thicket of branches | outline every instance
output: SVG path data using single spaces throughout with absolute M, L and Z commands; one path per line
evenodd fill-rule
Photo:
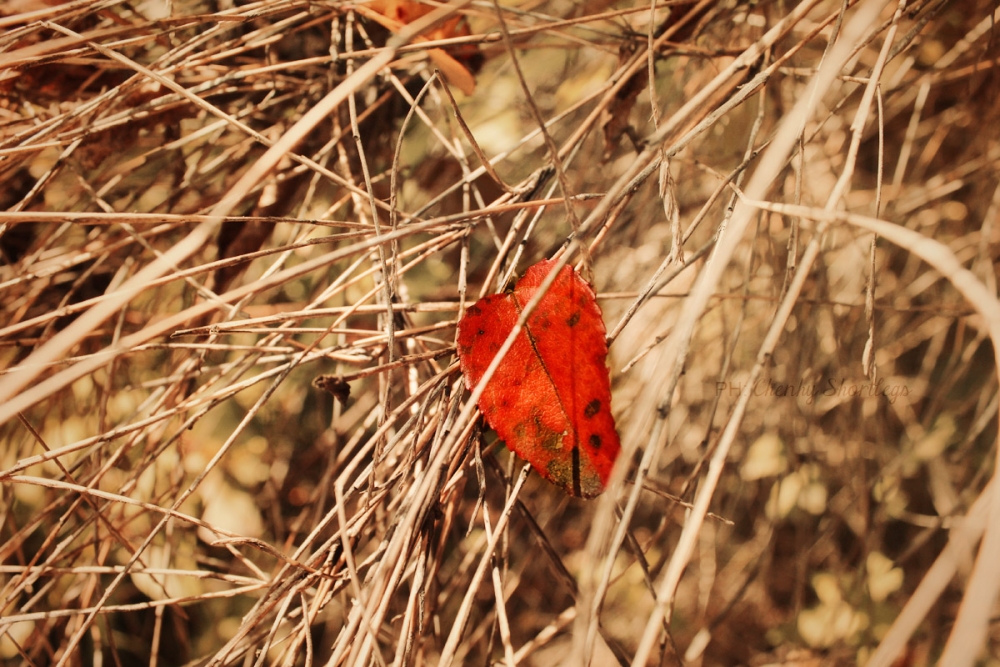
M 173 0 L 11 0 L 0 12 L 0 660 L 28 665 L 853 665 L 998 664 L 997 612 L 1000 494 L 989 494 L 996 465 L 998 303 L 994 265 L 1000 250 L 1000 36 L 996 1 L 878 0 L 573 2 L 557 0 L 427 2 L 429 14 L 406 2 Z M 525 468 L 479 421 L 454 357 L 455 323 L 465 309 L 547 256 L 574 263 L 597 290 L 609 334 L 613 408 L 624 447 L 614 482 L 597 501 L 573 499 Z

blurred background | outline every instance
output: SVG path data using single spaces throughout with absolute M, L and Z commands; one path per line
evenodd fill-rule
M 869 661 L 994 473 L 998 398 L 995 355 L 981 310 L 920 256 L 841 219 L 847 213 L 880 218 L 935 240 L 994 295 L 1000 239 L 997 2 L 822 0 L 587 2 L 537 0 L 460 2 L 416 38 L 407 33 L 438 4 L 388 1 L 10 0 L 0 8 L 0 657 L 11 665 L 557 665 L 853 665 Z M 537 260 L 565 253 L 596 289 L 609 335 L 613 408 L 623 446 L 618 478 L 598 501 L 574 499 L 533 473 L 511 498 L 522 464 L 475 418 L 454 355 L 455 321 L 471 302 L 502 289 Z M 976 551 L 965 551 L 886 664 L 935 665 L 951 635 Z M 727 230 L 739 240 L 685 347 L 673 343 L 679 316 Z M 801 212 L 755 211 L 746 226 L 730 230 L 740 187 L 770 168 L 761 199 L 841 214 L 832 224 Z M 265 154 L 333 90 L 340 100 L 268 169 L 250 178 Z M 694 539 L 677 585 L 658 609 L 654 603 L 687 525 Z M 762 161 L 801 100 L 814 103 L 787 152 Z M 983 665 L 1000 664 L 1000 632 L 994 607 L 984 643 L 964 636 Z M 705 520 L 692 523 L 692 502 L 702 489 L 710 500 Z M 819 92 L 812 87 L 823 63 L 843 60 Z M 722 445 L 725 464 L 716 480 L 708 462 Z M 764 339 L 772 325 L 781 333 L 773 350 Z M 363 67 L 384 55 L 388 64 L 369 74 Z

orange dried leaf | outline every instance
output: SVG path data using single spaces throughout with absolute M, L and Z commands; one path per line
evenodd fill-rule
M 404 26 L 433 11 L 437 7 L 410 0 L 375 0 L 366 4 L 354 7 L 358 12 L 394 33 L 398 33 Z M 475 89 L 475 80 L 473 74 L 460 62 L 442 49 L 433 48 L 428 50 L 428 56 L 441 71 L 447 80 L 467 95 L 471 95 Z M 415 37 L 414 42 L 432 41 L 471 34 L 462 16 L 456 15 L 421 36 Z

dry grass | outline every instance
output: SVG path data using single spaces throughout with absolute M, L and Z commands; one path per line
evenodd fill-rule
M 999 8 L 987 0 L 685 2 L 454 2 L 393 34 L 343 1 L 54 1 L 12 0 L 0 9 L 0 476 L 0 660 L 29 665 L 850 665 L 1000 664 L 997 612 L 1000 494 L 987 494 L 995 470 L 1000 320 L 994 263 L 1000 253 Z M 609 330 L 615 413 L 624 448 L 613 486 L 597 501 L 574 500 L 531 473 L 480 425 L 454 359 L 454 324 L 464 307 L 544 256 L 576 263 L 595 283 Z M 340 376 L 351 388 L 346 404 L 311 386 L 321 374 Z M 477 84 L 464 96 L 451 57 L 427 49 L 446 45 Z M 459 11 L 470 30 L 439 29 L 418 33 Z

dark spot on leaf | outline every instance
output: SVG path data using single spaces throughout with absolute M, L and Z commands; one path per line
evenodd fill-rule
M 563 447 L 562 443 L 563 439 L 563 434 L 555 431 L 549 427 L 543 422 L 541 414 L 536 408 L 532 413 L 532 420 L 534 424 L 534 432 L 536 440 L 540 446 L 546 450 L 553 452 L 561 452 Z
M 600 449 L 602 442 L 601 437 L 596 434 L 591 434 L 589 437 L 589 444 L 595 449 Z
M 572 472 L 573 494 L 577 496 L 583 495 L 580 482 L 580 456 L 579 449 L 574 446 L 572 450 Z
M 481 316 L 482 312 L 478 305 L 473 305 L 468 308 L 467 313 L 468 315 L 477 316 Z
M 593 417 L 597 414 L 601 407 L 601 401 L 595 398 L 588 403 L 585 408 L 584 413 L 585 417 L 589 419 Z
M 573 327 L 579 322 L 581 315 L 580 311 L 576 311 L 567 319 L 566 323 L 569 327 Z
M 514 437 L 517 439 L 521 439 L 526 437 L 528 433 L 528 427 L 526 423 L 520 423 L 514 425 L 513 430 Z

